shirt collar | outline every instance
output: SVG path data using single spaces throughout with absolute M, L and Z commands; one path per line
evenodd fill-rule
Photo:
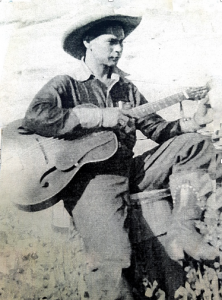
M 85 63 L 83 57 L 81 61 L 79 61 L 79 66 L 76 68 L 75 69 L 74 75 L 73 77 L 78 81 L 82 81 L 80 82 L 87 81 L 91 76 L 95 76 L 91 70 L 88 67 Z M 112 72 L 111 78 L 115 80 L 115 81 L 119 81 L 120 77 L 123 78 L 124 78 L 127 76 L 129 76 L 130 75 L 126 73 L 117 67 L 114 67 L 113 74 Z

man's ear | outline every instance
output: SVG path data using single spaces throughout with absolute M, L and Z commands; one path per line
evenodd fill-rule
M 88 42 L 85 40 L 84 39 L 83 43 L 86 49 L 90 49 L 90 42 Z

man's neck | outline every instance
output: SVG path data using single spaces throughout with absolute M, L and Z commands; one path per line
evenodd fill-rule
M 109 67 L 105 65 L 99 64 L 94 60 L 89 57 L 86 56 L 85 61 L 85 62 L 88 67 L 92 72 L 95 76 L 96 77 L 100 80 L 105 83 L 106 82 L 110 79 L 113 71 L 113 67 Z

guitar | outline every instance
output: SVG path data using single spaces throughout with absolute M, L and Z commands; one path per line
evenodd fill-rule
M 118 148 L 118 142 L 115 134 L 111 131 L 105 131 L 95 132 L 74 140 L 67 140 L 40 136 L 36 134 L 23 134 L 19 129 L 21 125 L 21 120 L 16 120 L 3 128 L 2 157 L 2 166 L 0 174 L 0 199 L 9 199 L 19 208 L 26 211 L 35 211 L 44 209 L 60 201 L 56 195 L 71 181 L 81 167 L 85 164 L 107 160 L 115 154 Z M 130 109 L 137 117 L 142 118 L 152 113 L 182 101 L 185 99 L 183 92 L 178 94 L 165 98 L 154 103 L 149 103 Z

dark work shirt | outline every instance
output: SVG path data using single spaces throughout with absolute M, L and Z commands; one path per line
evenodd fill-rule
M 108 87 L 93 75 L 82 60 L 72 76 L 66 75 L 56 76 L 45 85 L 36 95 L 30 105 L 23 121 L 23 126 L 27 129 L 40 135 L 50 137 L 74 136 L 80 132 L 85 130 L 80 126 L 79 121 L 73 112 L 73 108 L 79 105 L 92 104 L 101 108 L 118 106 L 119 101 L 131 103 L 131 107 L 135 107 L 147 103 L 147 100 L 141 94 L 133 83 L 126 79 L 123 72 L 116 68 L 114 73 L 112 74 L 110 87 Z M 144 135 L 158 143 L 162 143 L 172 137 L 181 133 L 179 121 L 168 122 L 157 114 L 154 113 L 136 121 L 130 133 L 125 133 L 123 129 L 111 129 L 116 133 L 119 140 L 125 148 L 129 150 L 128 155 L 132 155 L 132 149 L 135 144 L 136 138 L 135 129 L 139 129 Z

